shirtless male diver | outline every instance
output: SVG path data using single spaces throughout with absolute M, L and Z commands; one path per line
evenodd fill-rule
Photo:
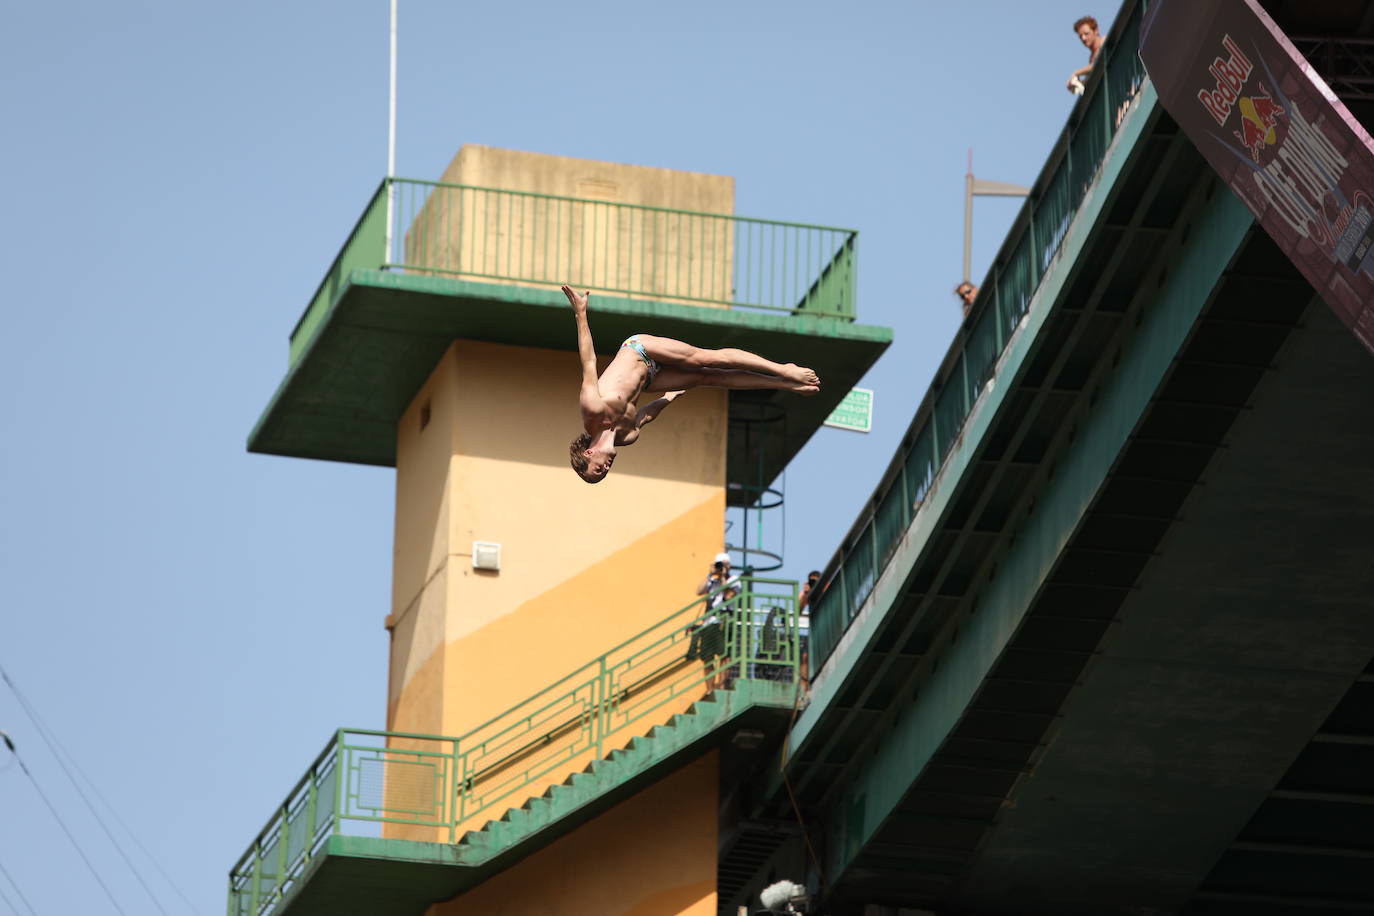
M 578 293 L 566 285 L 561 287 L 573 308 L 582 372 L 580 407 L 585 432 L 571 442 L 570 458 L 573 469 L 587 483 L 598 483 L 608 474 L 619 447 L 635 443 L 643 427 L 654 420 L 667 405 L 693 387 L 714 387 L 730 389 L 781 389 L 812 396 L 820 391 L 820 380 L 813 370 L 792 364 L 778 364 L 742 349 L 702 349 L 674 339 L 637 333 L 625 340 L 598 379 L 595 349 L 587 318 L 589 292 Z M 639 409 L 635 403 L 641 392 L 664 392 L 663 396 Z

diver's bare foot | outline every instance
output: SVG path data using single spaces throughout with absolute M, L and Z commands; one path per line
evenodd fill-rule
M 819 393 L 821 388 L 817 385 L 805 385 L 797 384 L 786 389 L 805 396 L 811 396 Z
M 816 373 L 811 369 L 804 367 L 800 367 L 792 363 L 784 364 L 783 376 L 789 380 L 801 386 L 813 387 L 819 389 L 820 381 Z

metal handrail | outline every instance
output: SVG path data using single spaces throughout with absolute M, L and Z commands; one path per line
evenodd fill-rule
M 379 185 L 293 330 L 290 351 L 292 364 L 300 357 L 355 269 L 382 270 L 555 289 L 564 282 L 603 294 L 726 308 L 745 308 L 854 321 L 857 231 L 836 227 L 479 186 L 389 177 Z
M 1112 139 L 1147 79 L 1136 51 L 1145 0 L 1130 1 L 1112 26 L 1089 80 L 981 286 L 974 305 L 874 493 L 823 570 L 820 586 L 809 600 L 812 671 L 819 672 L 859 612 L 932 489 L 969 416 L 996 373 L 999 359 L 1011 344 L 1037 290 L 1058 256 L 1073 220 L 1106 157 Z
M 427 830 L 430 838 L 454 842 L 496 806 L 512 803 L 574 769 L 577 762 L 599 758 L 619 744 L 648 731 L 640 723 L 657 726 L 701 696 L 708 679 L 729 667 L 737 677 L 797 683 L 801 658 L 795 581 L 749 577 L 739 579 L 739 595 L 706 610 L 724 595 L 712 591 L 643 630 L 525 700 L 458 737 L 381 730 L 343 729 L 336 732 L 230 871 L 230 916 L 260 916 L 273 911 L 300 879 L 331 835 L 343 833 L 347 825 L 372 823 Z M 688 650 L 709 612 L 720 618 L 724 661 L 714 670 L 692 658 Z M 764 631 L 775 623 L 771 646 Z
M 856 231 L 847 228 L 818 224 L 773 220 L 754 217 L 738 217 L 734 215 L 642 204 L 628 204 L 540 192 L 536 192 L 418 179 L 398 179 L 397 182 L 441 188 L 490 192 L 507 195 L 563 201 L 574 203 L 611 203 L 616 206 L 663 213 L 720 218 L 785 227 L 820 230 L 848 234 Z

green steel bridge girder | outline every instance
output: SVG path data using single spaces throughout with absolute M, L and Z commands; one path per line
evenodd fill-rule
M 813 680 L 810 701 L 790 735 L 791 746 L 802 749 L 849 686 L 866 651 L 871 647 L 890 609 L 900 604 L 905 588 L 905 576 L 934 537 L 957 498 L 959 483 L 966 479 L 982 444 L 1009 404 L 1016 378 L 1033 358 L 1040 336 L 1055 313 L 1050 306 L 1072 285 L 1078 260 L 1110 208 L 1109 192 L 1125 170 L 1131 155 L 1149 134 L 1160 112 L 1152 85 L 1146 84 L 1139 95 L 1138 108 L 1123 124 L 1093 186 L 1088 191 L 1067 233 L 1060 251 L 1046 269 L 1046 274 L 1021 329 L 1008 344 L 991 387 L 972 410 L 929 490 L 922 511 L 916 515 L 906 535 L 878 579 L 868 600 L 850 625 L 841 646 Z
M 896 808 L 911 784 L 958 723 L 1077 526 L 1191 330 L 1209 295 L 1253 224 L 1250 215 L 1231 194 L 1217 194 L 1195 215 L 1190 237 L 1173 262 L 1166 281 L 1143 309 L 1139 326 L 1091 411 L 1083 417 L 1074 445 L 1062 457 L 1053 479 L 1037 498 L 1034 512 L 1025 520 L 1009 550 L 999 558 L 996 575 L 977 598 L 977 613 L 961 619 L 957 642 L 947 647 L 929 679 L 921 683 L 919 699 L 895 713 L 873 756 L 857 768 L 851 787 L 826 815 L 826 821 L 839 826 L 826 871 L 831 876 L 840 876 Z M 877 585 L 872 607 L 880 609 L 901 604 L 900 576 Z M 854 626 L 875 629 L 883 616 L 880 610 Z M 851 633 L 855 646 L 863 646 L 873 634 Z M 977 443 L 982 430 L 965 430 L 966 441 Z M 811 710 L 817 711 L 834 696 L 814 699 Z M 901 566 L 900 552 L 892 564 Z

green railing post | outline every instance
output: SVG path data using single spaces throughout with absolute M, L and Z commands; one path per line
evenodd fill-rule
M 344 813 L 343 803 L 345 788 L 345 784 L 348 774 L 345 766 L 344 751 L 344 729 L 336 730 L 335 747 L 335 794 L 333 827 L 330 835 L 336 835 L 342 832 L 342 824 Z
M 446 783 L 443 788 L 443 809 L 442 813 L 448 825 L 449 843 L 454 843 L 457 839 L 456 833 L 458 821 L 455 815 L 455 792 L 458 786 L 456 781 L 458 769 L 458 743 L 456 739 L 450 741 L 450 752 L 448 758 Z
M 1000 273 L 995 262 L 992 268 L 992 288 L 993 298 L 991 306 L 996 332 L 996 355 L 994 359 L 994 364 L 1004 350 L 1006 335 L 1004 325 L 1004 318 L 1000 309 Z
M 938 401 L 938 392 L 931 390 L 934 397 L 928 417 L 928 427 L 931 433 L 932 453 L 932 477 L 938 473 L 941 462 L 942 453 L 940 449 L 940 432 L 937 420 L 937 411 L 934 404 Z
M 278 901 L 283 897 L 283 886 L 287 870 L 290 830 L 290 799 L 282 806 L 281 817 L 281 824 L 278 835 L 278 870 L 274 887 L 273 895 Z
M 879 547 L 877 535 L 877 517 L 875 509 L 868 526 L 869 534 L 872 574 L 873 580 L 864 599 L 871 596 L 876 587 L 877 579 L 881 571 L 881 562 L 879 558 Z
M 395 203 L 395 187 L 394 180 L 390 175 L 383 179 L 383 189 L 386 199 L 386 206 L 384 218 L 384 230 L 381 270 L 387 270 L 391 266 L 393 254 L 393 247 L 396 237 L 394 230 L 397 221 L 397 209 Z
M 468 753 L 458 754 L 460 762 L 456 768 L 457 783 L 456 788 L 456 797 L 454 823 L 461 823 L 467 819 L 467 806 L 469 790 L 469 782 Z M 461 742 L 455 740 L 455 754 Z
M 972 407 L 972 399 L 970 391 L 968 365 L 969 361 L 968 357 L 969 353 L 967 345 L 968 341 L 965 337 L 963 357 L 960 361 L 961 390 L 963 394 L 964 406 L 964 412 Z
M 847 242 L 848 248 L 850 253 L 847 259 L 847 270 L 848 276 L 846 301 L 842 310 L 843 316 L 852 320 L 857 316 L 856 299 L 857 271 L 857 233 L 851 233 Z
M 260 842 L 254 842 L 255 850 L 253 868 L 253 874 L 250 885 L 250 913 L 256 915 L 259 911 L 259 905 L 261 886 L 262 851 Z
M 753 659 L 753 609 L 752 600 L 746 606 L 740 599 L 742 595 L 736 601 L 736 607 L 732 609 L 735 622 L 735 632 L 736 651 L 734 656 L 738 661 L 740 668 L 739 676 L 744 676 L 749 669 L 748 665 Z
M 606 663 L 606 656 L 602 655 L 599 660 L 599 674 L 596 680 L 596 696 L 594 696 L 594 720 L 592 724 L 596 759 L 601 759 L 603 755 L 603 741 L 606 731 L 604 719 L 610 715 L 609 705 L 612 701 Z
M 852 618 L 850 614 L 850 604 L 847 577 L 847 567 L 849 556 L 845 555 L 838 566 L 840 590 L 841 606 L 844 610 L 844 623 L 838 632 L 843 633 Z
M 1110 49 L 1104 49 L 1102 72 L 1099 82 L 1099 91 L 1101 95 L 1102 107 L 1102 128 L 1104 157 L 1106 148 L 1110 143 L 1113 133 L 1113 129 L 1107 79 L 1108 60 L 1110 55 Z
M 319 776 L 318 769 L 312 775 L 308 785 L 306 809 L 306 829 L 303 836 L 302 855 L 302 864 L 308 862 L 312 856 L 312 847 L 316 832 L 318 782 Z

